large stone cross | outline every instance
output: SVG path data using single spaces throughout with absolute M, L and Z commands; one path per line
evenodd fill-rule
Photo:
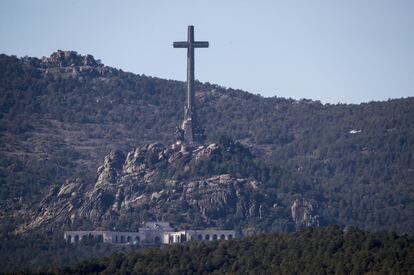
M 184 143 L 190 145 L 194 145 L 202 143 L 202 137 L 203 133 L 197 131 L 201 131 L 201 127 L 197 124 L 195 111 L 194 98 L 194 48 L 209 48 L 209 41 L 194 41 L 194 26 L 188 26 L 188 36 L 187 41 L 176 42 L 172 43 L 174 48 L 187 48 L 187 100 L 185 108 L 185 117 L 181 128 L 184 132 Z

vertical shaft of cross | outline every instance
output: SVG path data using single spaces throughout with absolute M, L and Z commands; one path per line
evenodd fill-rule
M 187 106 L 188 110 L 192 110 L 193 109 L 194 101 L 194 45 L 194 27 L 192 26 L 188 26 L 188 38 L 187 42 L 189 45 L 187 49 Z
M 187 48 L 187 98 L 186 102 L 184 119 L 181 128 L 178 128 L 176 132 L 179 135 L 176 141 L 180 143 L 184 142 L 185 144 L 190 146 L 198 144 L 202 144 L 204 137 L 203 131 L 197 121 L 196 116 L 195 103 L 194 78 L 194 68 L 195 64 L 194 57 L 194 48 L 208 48 L 209 44 L 207 41 L 194 41 L 194 26 L 188 26 L 187 41 L 176 42 L 172 43 L 174 48 Z

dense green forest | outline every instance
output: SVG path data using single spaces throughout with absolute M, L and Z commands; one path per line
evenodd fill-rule
M 199 274 L 411 274 L 414 269 L 414 240 L 406 236 L 399 236 L 394 233 L 371 233 L 353 228 L 347 228 L 343 229 L 335 226 L 320 228 L 309 228 L 293 234 L 285 235 L 272 234 L 246 238 L 242 240 L 206 242 L 169 246 L 162 249 L 154 249 L 137 252 L 115 254 L 109 257 L 98 260 L 87 261 L 70 267 L 55 269 L 43 270 L 43 272 L 53 274 Z
M 66 243 L 62 237 L 63 231 L 58 234 L 33 234 L 29 236 L 18 236 L 10 235 L 0 243 L 0 272 L 13 272 L 25 269 L 30 269 L 34 270 L 40 268 L 66 266 L 65 265 L 78 263 L 88 259 L 101 258 L 116 253 L 137 250 L 140 248 L 133 246 L 115 246 L 108 244 L 91 242 L 87 240 L 75 245 Z

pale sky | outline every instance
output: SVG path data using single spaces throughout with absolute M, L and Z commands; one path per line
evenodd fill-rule
M 327 0 L 245 1 L 241 0 L 177 1 L 168 0 L 134 1 L 78 0 L 0 0 L 0 53 L 37 57 L 48 56 L 57 49 L 74 50 L 81 54 L 91 54 L 106 65 L 134 73 L 184 81 L 186 77 L 186 50 L 172 48 L 172 42 L 186 39 L 187 25 L 195 25 L 195 40 L 208 40 L 211 44 L 209 49 L 196 49 L 196 79 L 257 94 L 298 99 L 305 98 L 332 103 L 356 103 L 395 98 L 414 96 L 414 0 Z

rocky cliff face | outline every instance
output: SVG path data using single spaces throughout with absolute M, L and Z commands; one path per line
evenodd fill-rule
M 222 151 L 232 148 L 222 148 L 216 144 L 211 144 L 187 151 L 172 149 L 158 143 L 140 146 L 126 155 L 119 151 L 115 151 L 106 156 L 103 165 L 98 168 L 95 182 L 87 185 L 79 180 L 66 181 L 61 187 L 53 187 L 41 203 L 40 210 L 34 215 L 34 219 L 18 229 L 22 232 L 37 229 L 70 228 L 120 228 L 132 230 L 145 220 L 157 220 L 172 221 L 184 227 L 234 227 L 240 225 L 255 224 L 277 210 L 278 201 L 276 193 L 266 191 L 261 182 L 251 178 L 237 177 L 227 174 L 219 174 L 197 177 L 197 173 L 189 174 L 200 163 L 214 163 Z
M 317 216 L 316 209 L 316 204 L 310 200 L 308 199 L 302 198 L 298 198 L 293 201 L 293 202 L 291 206 L 291 215 L 294 222 L 297 228 L 305 227 L 310 226 L 319 226 L 320 222 L 320 218 L 318 214 Z

